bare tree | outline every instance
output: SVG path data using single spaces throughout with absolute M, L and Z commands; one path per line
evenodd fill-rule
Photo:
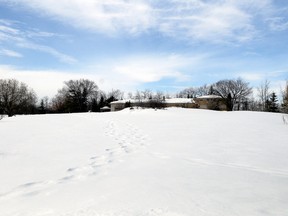
M 128 92 L 127 96 L 128 98 L 129 99 L 133 99 L 134 97 L 133 98 L 133 93 L 132 92 Z
M 206 85 L 204 85 L 199 87 L 190 87 L 185 89 L 181 91 L 177 94 L 177 97 L 182 98 L 195 98 L 201 96 L 210 94 L 210 91 L 211 87 L 212 86 L 204 84 Z
M 158 91 L 153 95 L 153 99 L 161 101 L 164 101 L 165 100 L 165 96 L 163 92 L 159 91 Z
M 68 98 L 66 96 L 66 92 L 62 89 L 60 90 L 58 90 L 58 92 L 54 98 L 52 98 L 51 107 L 52 111 L 55 112 L 65 112 L 69 111 L 68 106 Z
M 177 94 L 177 97 L 182 98 L 192 98 L 196 97 L 196 91 L 194 87 L 190 87 L 185 89 L 184 89 Z
M 16 114 L 27 114 L 35 112 L 36 103 L 37 99 L 36 95 L 32 89 L 28 89 L 27 85 L 18 81 L 14 79 L 10 79 L 6 80 L 0 80 L 0 110 L 1 110 L 10 117 Z
M 219 81 L 213 85 L 213 93 L 220 96 L 226 100 L 226 103 L 228 110 L 232 110 L 236 108 L 236 104 L 237 106 L 237 110 L 240 110 L 241 106 L 243 103 L 252 92 L 252 88 L 249 87 L 249 83 L 245 82 L 240 78 L 236 79 L 238 80 L 223 80 Z
M 265 81 L 261 83 L 261 85 L 257 88 L 259 100 L 260 100 L 260 106 L 261 111 L 267 111 L 268 107 L 267 106 L 267 102 L 271 93 L 270 90 L 270 82 L 266 80 Z
M 109 98 L 113 98 L 113 100 L 119 100 L 123 99 L 124 93 L 124 92 L 118 89 L 114 90 L 116 89 L 112 89 L 111 91 L 107 93 L 107 97 Z
M 59 89 L 58 93 L 54 99 L 52 100 L 55 108 L 59 108 L 61 111 L 76 112 L 84 112 L 88 111 L 89 107 L 89 106 L 92 102 L 93 98 L 97 97 L 98 91 L 98 87 L 95 83 L 95 82 L 85 79 L 81 79 L 77 80 L 71 80 L 63 83 L 66 85 L 60 90 Z
M 212 86 L 206 84 L 204 85 L 199 87 L 195 89 L 196 93 L 196 97 L 207 95 L 213 94 L 212 87 Z
M 140 103 L 144 101 L 144 100 L 148 100 L 153 98 L 153 92 L 151 90 L 147 89 L 146 89 L 142 91 L 137 90 L 135 94 L 134 95 L 133 99 L 137 100 Z
M 134 98 L 136 100 L 140 103 L 141 103 L 143 98 L 142 97 L 141 93 L 138 89 L 135 93 Z
M 144 99 L 149 100 L 147 99 L 152 99 L 153 95 L 152 91 L 148 89 L 143 90 L 145 91 L 141 91 L 142 99 L 143 99 L 146 100 Z

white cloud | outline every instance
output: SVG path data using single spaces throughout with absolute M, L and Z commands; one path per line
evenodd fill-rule
M 73 72 L 69 71 L 53 70 L 25 70 L 16 68 L 12 66 L 6 65 L 0 65 L 0 79 L 16 79 L 27 84 L 31 88 L 35 91 L 39 98 L 46 96 L 53 98 L 57 93 L 57 91 L 63 87 L 65 81 L 72 80 L 80 79 L 82 78 L 91 80 L 95 82 L 101 90 L 108 91 L 112 89 L 120 89 L 123 91 L 134 91 L 139 83 L 135 83 L 128 80 L 126 76 L 115 75 L 113 69 L 105 66 L 98 67 L 97 73 L 87 72 L 86 69 L 82 71 Z M 105 72 L 102 71 L 105 67 Z M 95 70 L 92 71 L 95 72 Z
M 162 12 L 164 15 L 160 24 L 161 31 L 176 37 L 180 37 L 203 41 L 218 42 L 230 41 L 243 42 L 252 39 L 255 35 L 255 30 L 250 19 L 252 19 L 251 15 L 235 5 L 224 1 L 216 1 L 205 3 L 202 1 L 178 1 L 176 0 L 167 11 L 163 10 Z M 170 9 L 174 8 L 174 10 Z
M 243 78 L 248 81 L 259 81 L 267 79 L 268 80 L 273 80 L 276 78 L 277 80 L 282 79 L 284 80 L 285 79 L 285 75 L 287 75 L 287 70 L 283 70 L 271 71 L 263 69 L 263 71 L 254 71 L 242 72 L 235 75 Z
M 133 91 L 144 83 L 151 82 L 156 82 L 166 78 L 172 78 L 180 82 L 189 80 L 191 77 L 181 70 L 186 66 L 191 66 L 198 64 L 205 56 L 194 57 L 174 55 L 157 56 L 149 55 L 148 56 L 128 57 L 124 59 L 114 59 L 107 62 L 104 62 L 100 65 L 91 65 L 81 70 L 69 72 L 65 71 L 37 70 L 28 70 L 18 69 L 14 67 L 0 65 L 0 78 L 5 79 L 10 78 L 14 78 L 27 84 L 36 91 L 39 97 L 47 96 L 52 97 L 57 93 L 57 90 L 63 87 L 63 82 L 72 79 L 86 78 L 95 81 L 99 88 L 106 91 L 113 89 L 118 88 L 124 91 Z
M 152 56 L 150 57 L 145 56 L 128 58 L 122 62 L 118 62 L 117 65 L 113 66 L 113 70 L 120 75 L 125 77 L 130 80 L 134 82 L 144 83 L 149 82 L 155 82 L 160 80 L 164 78 L 174 78 L 179 80 L 183 80 L 186 76 L 182 73 L 180 71 L 181 68 L 192 62 L 192 59 L 190 63 L 187 58 L 181 56 L 171 55 L 166 56 L 162 56 L 156 57 Z
M 254 21 L 260 17 L 271 18 L 273 11 L 273 2 L 270 0 L 241 0 L 216 0 L 212 1 L 196 0 L 169 0 L 165 1 L 141 0 L 63 0 L 47 0 L 43 1 L 35 0 L 11 0 L 10 3 L 23 5 L 41 14 L 55 20 L 59 20 L 74 27 L 103 33 L 112 36 L 122 33 L 126 33 L 134 35 L 149 31 L 150 30 L 157 31 L 162 34 L 184 39 L 214 42 L 243 42 L 251 40 L 255 38 L 258 32 Z M 283 27 L 287 28 L 285 22 Z
M 53 18 L 72 25 L 78 28 L 82 28 L 94 31 L 104 32 L 112 35 L 120 31 L 124 31 L 132 34 L 136 34 L 140 32 L 146 31 L 146 29 L 150 28 L 153 22 L 152 10 L 149 4 L 144 0 L 84 0 L 86 1 L 80 0 L 47 0 L 43 1 L 35 0 L 13 0 L 9 2 L 23 4 L 36 11 Z
M 12 50 L 4 49 L 0 49 L 0 55 L 2 55 L 10 57 L 14 57 L 19 58 L 23 57 L 22 54 L 19 53 Z
M 27 84 L 30 87 L 35 90 L 35 91 L 40 98 L 46 96 L 51 98 L 56 95 L 58 89 L 62 88 L 64 81 L 69 81 L 67 80 L 73 79 L 88 78 L 96 81 L 99 79 L 95 76 L 90 76 L 86 74 L 77 74 L 69 72 L 64 71 L 42 70 L 24 70 L 15 68 L 11 66 L 4 65 L 0 65 L 0 79 L 16 79 Z
M 264 79 L 265 75 L 266 74 L 255 72 L 249 72 L 245 73 L 242 73 L 238 76 L 248 81 L 259 81 Z
M 183 70 L 187 65 L 191 66 L 197 64 L 204 56 L 196 57 L 191 57 L 172 55 L 168 55 L 156 56 L 152 54 L 150 55 L 132 56 L 128 56 L 124 58 L 115 59 L 100 63 L 102 65 L 95 65 L 95 63 L 87 64 L 90 65 L 85 71 L 93 71 L 93 74 L 97 74 L 99 82 L 101 81 L 99 85 L 105 90 L 110 90 L 113 88 L 118 88 L 125 91 L 133 91 L 138 88 L 143 84 L 148 83 L 157 82 L 162 80 L 171 78 L 178 82 L 185 81 L 191 78 Z

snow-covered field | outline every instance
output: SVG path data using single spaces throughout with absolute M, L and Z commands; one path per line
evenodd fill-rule
M 166 110 L 126 110 L 110 113 L 93 113 L 20 116 L 0 120 L 0 216 L 6 216 L 268 216 L 288 216 L 288 125 L 283 123 L 282 114 L 247 112 L 221 112 L 202 110 L 173 108 Z

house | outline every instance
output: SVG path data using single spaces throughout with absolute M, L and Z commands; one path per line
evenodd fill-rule
M 130 101 L 131 100 L 118 100 L 120 101 L 115 101 L 110 103 L 112 113 L 114 111 L 119 111 L 125 109 L 125 108 L 134 106 L 136 105 L 131 105 L 135 103 Z
M 146 100 L 125 100 L 115 101 L 110 103 L 111 107 L 111 111 L 118 111 L 123 109 L 127 107 L 150 107 L 154 105 L 156 104 L 154 103 L 159 103 L 160 106 L 165 107 L 173 107 L 192 108 L 197 108 L 197 104 L 195 103 L 193 99 L 181 98 L 175 98 L 171 99 L 166 99 L 162 101 Z
M 186 98 L 178 98 L 166 99 L 162 101 L 157 101 L 164 106 L 161 107 L 171 107 L 192 108 L 208 109 L 215 110 L 227 110 L 227 107 L 224 99 L 219 96 L 215 95 L 205 95 L 207 96 L 203 96 L 192 99 Z M 115 101 L 110 103 L 111 107 L 111 111 L 118 111 L 128 107 L 153 107 L 149 105 L 156 101 L 150 100 L 118 100 L 120 101 Z
M 166 99 L 165 102 L 166 107 L 173 107 L 190 108 L 198 108 L 198 106 L 195 102 L 194 99 L 190 98 L 191 99 L 187 98 L 173 98 L 171 99 Z
M 195 103 L 198 104 L 199 108 L 202 109 L 219 110 L 227 110 L 227 107 L 225 99 L 217 95 L 204 95 L 206 96 L 201 96 L 194 99 Z

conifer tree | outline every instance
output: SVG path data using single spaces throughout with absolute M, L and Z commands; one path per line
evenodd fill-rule
M 228 93 L 228 95 L 226 99 L 227 112 L 228 111 L 232 111 L 233 109 L 232 97 L 230 93 Z
M 283 96 L 282 110 L 283 112 L 288 113 L 288 82 L 287 80 L 285 88 L 282 94 Z
M 278 106 L 277 102 L 278 102 L 277 96 L 275 92 L 272 92 L 271 96 L 270 94 L 270 97 L 267 102 L 267 107 L 269 112 L 278 112 Z

